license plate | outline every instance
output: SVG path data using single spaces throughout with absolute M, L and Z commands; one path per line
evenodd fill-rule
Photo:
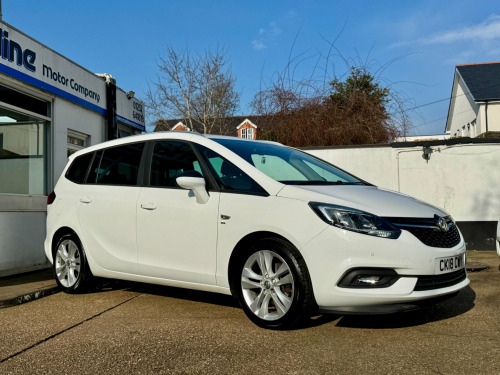
M 435 274 L 443 274 L 456 271 L 465 268 L 465 254 L 461 254 L 461 255 L 446 257 L 436 259 L 435 268 Z

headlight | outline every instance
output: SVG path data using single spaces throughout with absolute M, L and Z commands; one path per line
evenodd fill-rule
M 331 225 L 344 229 L 368 235 L 385 238 L 396 239 L 400 236 L 401 231 L 386 220 L 377 216 L 357 209 L 334 205 L 315 202 L 310 202 L 309 205 L 321 219 Z

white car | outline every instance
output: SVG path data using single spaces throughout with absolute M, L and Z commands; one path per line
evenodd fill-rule
M 44 251 L 54 266 L 57 283 L 68 293 L 83 291 L 91 285 L 94 277 L 113 278 L 231 294 L 237 298 L 249 318 L 259 326 L 279 328 L 293 325 L 300 319 L 318 311 L 324 313 L 389 313 L 418 307 L 422 303 L 455 293 L 469 284 L 465 268 L 465 243 L 452 218 L 442 210 L 405 195 L 381 189 L 306 153 L 275 143 L 183 132 L 167 132 L 129 137 L 93 146 L 72 155 L 48 202 L 47 233 Z
M 498 256 L 500 257 L 500 218 L 497 224 L 496 244 L 496 248 Z

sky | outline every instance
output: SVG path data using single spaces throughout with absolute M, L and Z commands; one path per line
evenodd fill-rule
M 307 0 L 257 1 L 219 0 L 205 1 L 183 0 L 93 0 L 79 1 L 57 0 L 1 0 L 3 20 L 94 73 L 111 73 L 117 80 L 117 85 L 126 91 L 133 90 L 141 100 L 158 75 L 157 60 L 165 56 L 168 46 L 177 50 L 188 49 L 195 55 L 221 47 L 226 49 L 241 101 L 237 114 L 251 114 L 249 104 L 255 94 L 269 83 L 289 65 L 289 73 L 294 80 L 313 78 L 322 79 L 345 78 L 349 65 L 364 66 L 386 86 L 404 100 L 412 121 L 414 135 L 439 134 L 444 132 L 455 68 L 459 64 L 500 61 L 500 7 L 498 0 L 468 1 L 361 1 Z

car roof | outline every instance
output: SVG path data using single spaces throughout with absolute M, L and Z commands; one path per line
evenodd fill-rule
M 229 136 L 206 134 L 188 131 L 162 131 L 150 133 L 133 135 L 126 137 L 103 142 L 95 145 L 90 146 L 71 155 L 70 160 L 77 156 L 90 152 L 102 149 L 131 143 L 142 142 L 159 139 L 174 139 L 190 141 L 196 141 L 196 139 L 208 139 L 215 141 L 218 139 L 223 139 L 247 142 L 265 143 L 283 146 L 282 144 L 273 141 L 257 140 L 252 140 Z
M 260 143 L 273 144 L 281 146 L 285 146 L 284 145 L 278 142 L 266 140 L 255 140 L 230 136 L 208 134 L 207 134 L 206 133 L 205 137 L 209 139 L 223 139 L 240 141 L 245 142 L 253 142 Z

